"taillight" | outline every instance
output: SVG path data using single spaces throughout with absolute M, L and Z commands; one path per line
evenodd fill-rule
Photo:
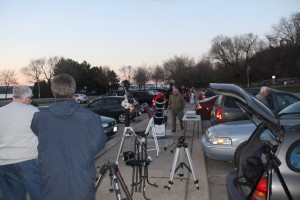
M 199 103 L 197 106 L 197 109 L 202 109 L 202 107 Z
M 131 111 L 135 109 L 134 108 L 133 106 L 129 106 L 129 110 Z
M 267 177 L 265 177 L 261 179 L 258 184 L 256 188 L 252 197 L 252 200 L 263 199 L 265 199 L 267 195 Z
M 222 114 L 222 108 L 220 107 L 218 107 L 216 114 L 216 118 L 220 120 L 222 120 L 223 119 Z
M 156 101 L 156 99 L 154 97 L 152 100 L 152 103 L 155 103 Z

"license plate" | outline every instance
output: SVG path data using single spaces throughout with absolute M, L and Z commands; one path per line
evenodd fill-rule
M 113 132 L 116 132 L 117 131 L 117 127 L 113 127 Z

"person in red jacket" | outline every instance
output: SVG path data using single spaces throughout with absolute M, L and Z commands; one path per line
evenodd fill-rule
M 165 99 L 165 95 L 163 91 L 161 91 L 156 95 L 155 99 L 156 99 L 160 98 Z

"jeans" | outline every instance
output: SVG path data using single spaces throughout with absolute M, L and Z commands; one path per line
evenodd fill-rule
M 28 192 L 31 200 L 41 200 L 40 183 L 40 178 L 38 168 L 38 162 L 37 158 L 32 160 L 29 160 L 17 163 L 5 165 L 0 165 L 0 184 L 3 195 L 5 200 L 26 200 L 26 193 Z

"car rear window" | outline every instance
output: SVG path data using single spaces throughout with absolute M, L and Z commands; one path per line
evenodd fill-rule
M 225 100 L 224 105 L 229 108 L 239 108 L 239 107 L 236 103 L 237 99 L 234 98 L 229 96 L 225 96 Z
M 296 172 L 299 172 L 300 174 L 300 140 L 294 142 L 290 147 L 287 153 L 286 159 L 287 161 L 287 163 L 290 169 Z

